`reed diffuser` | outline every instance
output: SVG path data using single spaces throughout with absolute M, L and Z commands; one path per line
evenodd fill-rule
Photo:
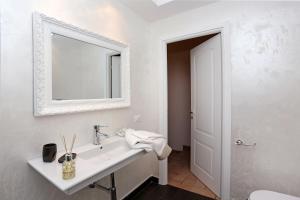
M 74 178 L 76 173 L 76 170 L 75 161 L 72 156 L 72 150 L 75 142 L 76 136 L 74 134 L 71 146 L 69 151 L 68 151 L 65 137 L 63 135 L 62 139 L 66 153 L 65 155 L 65 159 L 62 165 L 62 177 L 64 180 L 68 180 Z

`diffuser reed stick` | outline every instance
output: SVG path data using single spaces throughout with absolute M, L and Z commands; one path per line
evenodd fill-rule
M 70 153 L 72 153 L 72 151 L 76 137 L 76 134 L 74 135 L 73 136 L 72 144 L 70 149 Z
M 62 141 L 62 142 L 64 145 L 64 147 L 67 154 L 68 152 L 66 142 L 65 137 L 61 135 Z
M 69 150 L 71 151 L 68 151 L 67 145 L 66 142 L 65 136 L 61 136 L 63 144 L 64 144 L 64 146 L 66 153 L 72 153 L 73 147 L 76 139 L 76 135 L 77 134 L 73 135 L 73 137 L 70 149 Z

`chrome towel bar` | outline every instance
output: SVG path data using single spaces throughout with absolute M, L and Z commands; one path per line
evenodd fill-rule
M 237 145 L 244 146 L 256 146 L 256 143 L 248 144 L 246 143 L 242 140 L 239 139 L 235 141 L 236 146 Z

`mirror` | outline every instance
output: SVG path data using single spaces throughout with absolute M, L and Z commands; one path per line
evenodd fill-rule
M 40 116 L 79 112 L 117 108 L 121 108 L 130 106 L 130 77 L 129 54 L 129 47 L 124 44 L 105 37 L 62 22 L 55 19 L 39 13 L 33 13 L 33 43 L 34 65 L 34 116 Z
M 121 52 L 106 48 L 100 46 L 64 36 L 57 34 L 52 34 L 52 100 L 67 100 L 92 99 L 121 98 L 121 78 L 120 74 L 121 60 Z

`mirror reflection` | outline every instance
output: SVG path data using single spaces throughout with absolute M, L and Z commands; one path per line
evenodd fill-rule
M 52 99 L 55 100 L 103 99 L 112 98 L 121 98 L 121 53 L 117 51 L 106 48 L 75 39 L 56 34 L 52 34 Z

